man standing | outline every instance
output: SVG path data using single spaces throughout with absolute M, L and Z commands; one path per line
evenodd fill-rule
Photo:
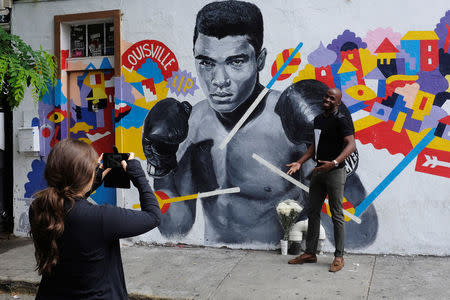
M 344 217 L 342 209 L 342 202 L 346 175 L 344 165 L 344 161 L 350 154 L 356 150 L 353 121 L 338 111 L 342 95 L 339 89 L 333 88 L 328 90 L 323 100 L 324 113 L 317 116 L 314 120 L 315 141 L 298 161 L 287 164 L 290 168 L 286 174 L 290 175 L 298 171 L 305 162 L 315 155 L 317 166 L 313 170 L 310 184 L 308 218 L 308 227 L 305 253 L 289 261 L 290 264 L 316 263 L 317 259 L 316 254 L 319 234 L 321 209 L 327 193 L 334 227 L 335 251 L 335 258 L 328 271 L 333 272 L 341 270 L 344 265 Z

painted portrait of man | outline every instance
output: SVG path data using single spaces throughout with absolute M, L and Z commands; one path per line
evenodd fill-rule
M 173 99 L 162 100 L 154 107 L 145 120 L 143 132 L 143 147 L 147 160 L 149 175 L 155 177 L 154 186 L 171 197 L 234 187 L 240 187 L 239 193 L 214 196 L 201 199 L 204 214 L 205 230 L 204 245 L 275 245 L 280 239 L 282 231 L 275 208 L 278 202 L 287 199 L 296 199 L 305 207 L 307 194 L 276 174 L 268 172 L 252 157 L 253 152 L 268 159 L 275 165 L 281 168 L 288 162 L 302 155 L 313 141 L 312 121 L 321 110 L 322 97 L 327 89 L 327 85 L 315 80 L 306 80 L 297 83 L 282 92 L 270 90 L 223 150 L 218 146 L 248 109 L 264 88 L 259 79 L 259 72 L 265 67 L 267 51 L 263 46 L 264 28 L 262 12 L 255 4 L 241 1 L 223 1 L 207 4 L 198 12 L 193 37 L 193 56 L 200 85 L 206 98 L 192 107 L 185 102 L 181 103 Z M 196 221 L 197 200 L 172 203 L 169 210 L 164 214 L 159 229 L 163 236 L 185 236 Z M 351 237 L 358 239 L 366 235 L 366 243 L 370 243 L 376 235 L 377 226 L 376 219 L 371 226 L 360 224 L 358 230 L 370 228 L 370 232 Z M 308 161 L 295 178 L 307 185 L 314 162 Z M 352 192 L 362 200 L 365 191 L 357 177 L 348 184 L 358 186 Z M 305 219 L 306 209 L 299 217 Z

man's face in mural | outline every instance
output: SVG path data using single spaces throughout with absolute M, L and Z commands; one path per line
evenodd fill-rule
M 257 58 L 254 48 L 248 41 L 248 36 L 227 36 L 221 39 L 209 36 L 199 33 L 194 48 L 194 54 L 197 72 L 200 80 L 200 84 L 212 108 L 219 113 L 227 113 L 232 112 L 243 103 L 245 102 L 252 93 L 257 81 L 257 74 L 264 67 L 265 53 L 264 49 Z

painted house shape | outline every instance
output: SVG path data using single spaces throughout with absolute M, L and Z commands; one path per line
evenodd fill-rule
M 335 84 L 331 67 L 329 64 L 328 66 L 324 66 L 315 68 L 315 79 L 322 82 L 328 86 L 330 88 L 334 88 L 335 86 Z
M 439 120 L 439 122 L 435 132 L 435 136 L 437 136 L 450 141 L 450 115 L 447 115 L 447 116 Z
M 388 38 L 385 38 L 375 51 L 377 54 L 377 67 L 383 74 L 387 78 L 398 74 L 397 66 L 396 61 L 396 55 L 399 51 L 390 41 Z
M 382 73 L 378 67 L 376 67 L 365 76 L 366 86 L 370 87 L 372 90 L 377 91 L 377 97 L 384 98 L 385 98 L 386 88 L 386 78 L 383 73 Z
M 352 79 L 356 78 L 356 74 L 357 68 L 350 63 L 347 59 L 345 59 L 339 69 L 338 72 L 340 78 L 341 86 L 343 90 L 346 85 L 346 83 L 352 81 Z
M 410 31 L 405 34 L 401 40 L 401 48 L 405 50 L 408 54 L 416 60 L 415 68 L 411 68 L 410 64 L 406 62 L 405 71 L 406 75 L 415 75 L 421 71 L 433 71 L 439 66 L 438 43 L 439 39 L 437 35 L 434 31 Z
M 345 61 L 346 60 L 351 63 L 351 64 L 355 69 L 355 73 L 357 78 L 358 84 L 359 85 L 365 85 L 363 72 L 361 60 L 359 51 L 358 47 L 353 49 L 345 51 L 341 51 L 341 61 Z
M 396 53 L 400 52 L 399 51 L 391 42 L 388 38 L 385 38 L 375 51 L 377 58 L 380 62 L 382 64 L 391 64 L 391 59 L 395 59 L 396 57 Z

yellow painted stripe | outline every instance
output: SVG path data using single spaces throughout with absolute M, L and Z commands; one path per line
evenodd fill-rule
M 392 75 L 386 79 L 386 84 L 389 84 L 395 81 L 416 81 L 418 80 L 418 76 L 416 75 Z
M 438 40 L 439 38 L 435 32 L 433 31 L 409 31 L 403 36 L 401 40 Z
M 178 197 L 175 197 L 167 199 L 160 199 L 158 196 L 158 201 L 161 208 L 162 206 L 163 205 L 169 203 L 178 202 L 188 200 L 196 199 L 198 195 L 199 194 L 193 194 L 191 195 L 182 196 Z M 141 207 L 140 204 L 135 204 L 131 207 L 135 208 L 139 208 Z
M 402 129 L 407 115 L 403 112 L 399 112 L 399 113 L 392 129 L 394 131 L 400 133 Z
M 383 121 L 373 116 L 367 116 L 365 117 L 360 119 L 354 122 L 355 132 L 362 130 L 377 124 Z

